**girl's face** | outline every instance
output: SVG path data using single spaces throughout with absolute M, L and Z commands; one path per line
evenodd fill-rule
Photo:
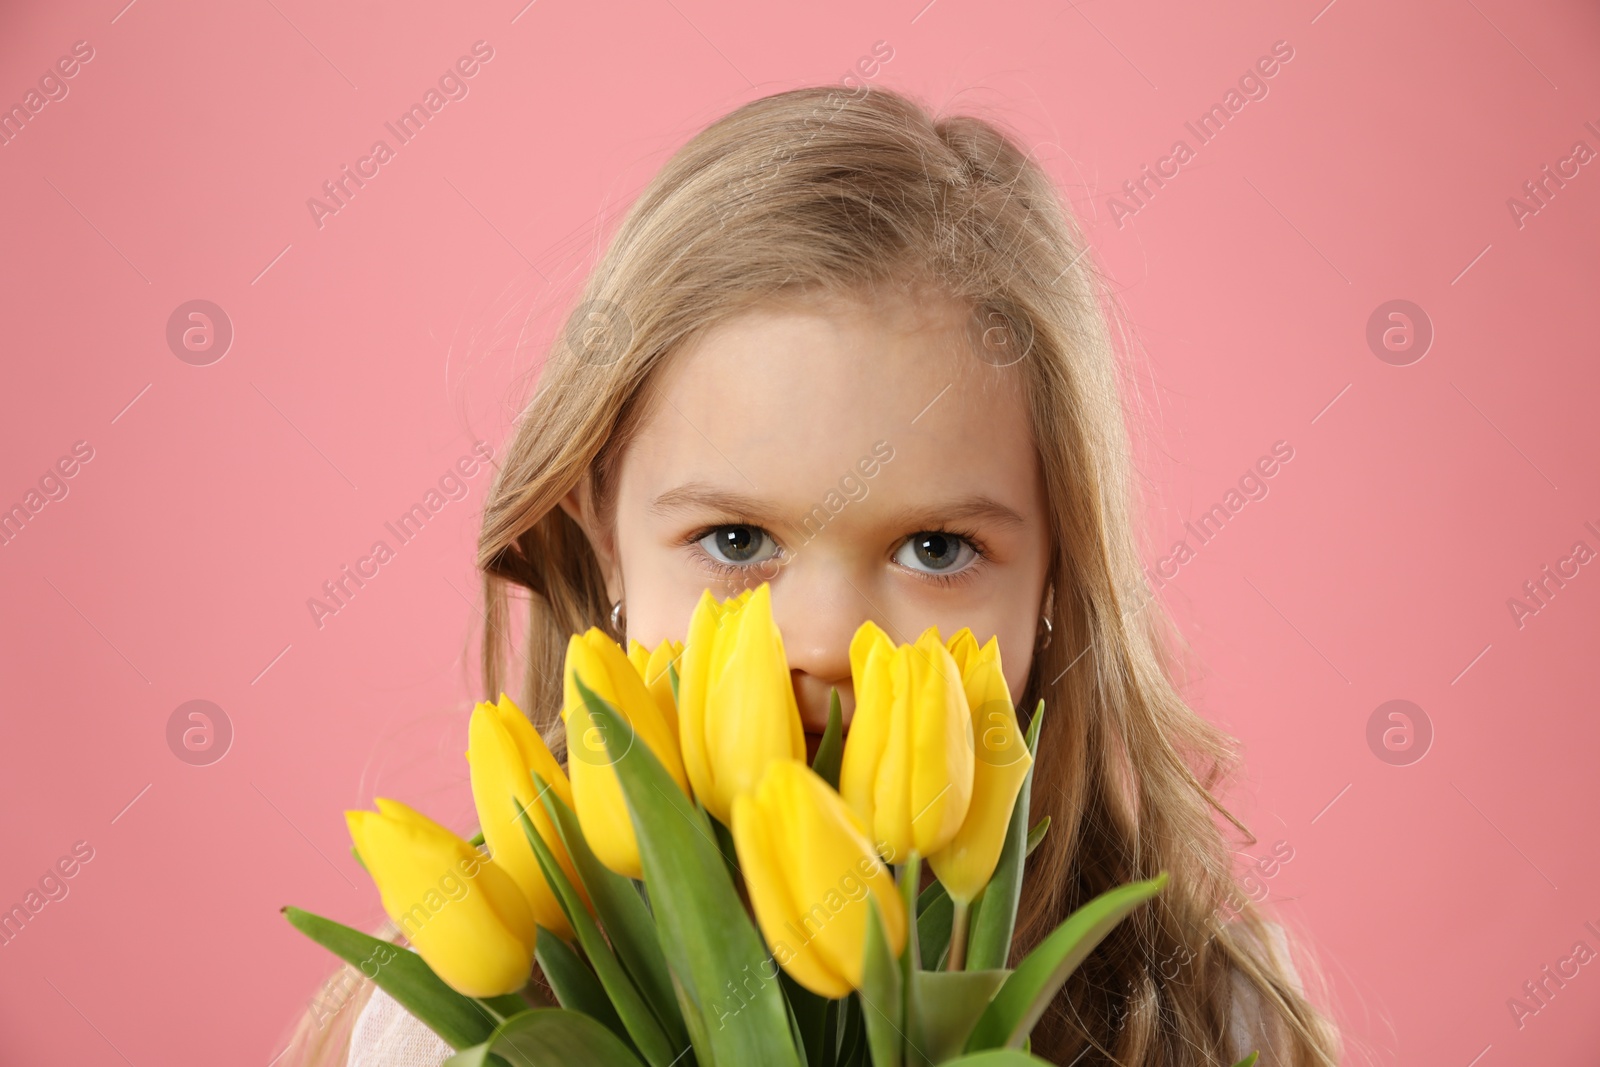
M 1049 547 L 1044 492 L 1024 398 L 1021 366 L 1002 367 L 977 355 L 966 309 L 943 299 L 916 304 L 897 298 L 868 305 L 832 300 L 756 309 L 720 323 L 662 366 L 638 435 L 620 459 L 614 529 L 597 546 L 613 600 L 623 599 L 628 638 L 652 647 L 665 638 L 681 639 L 703 589 L 722 599 L 768 580 L 811 751 L 826 725 L 829 687 L 838 687 L 847 726 L 854 708 L 848 648 L 857 626 L 871 618 L 900 643 L 936 624 L 945 638 L 967 625 L 981 643 L 998 635 L 1005 675 L 1015 700 L 1020 697 L 1031 664 L 1044 597 Z M 576 492 L 563 506 L 586 515 L 587 500 Z

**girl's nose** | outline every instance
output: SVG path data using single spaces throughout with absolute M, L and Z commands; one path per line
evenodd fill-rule
M 773 586 L 774 616 L 782 634 L 802 724 L 808 736 L 808 756 L 814 754 L 816 744 L 827 725 L 831 690 L 838 689 L 843 725 L 847 728 L 855 708 L 849 657 L 849 643 L 860 623 L 870 616 L 870 607 L 842 576 L 830 581 L 817 576 L 806 576 L 797 568 Z

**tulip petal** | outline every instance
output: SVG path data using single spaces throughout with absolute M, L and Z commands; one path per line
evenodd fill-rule
M 855 707 L 850 728 L 845 737 L 839 777 L 839 792 L 860 818 L 876 845 L 882 846 L 876 827 L 876 786 L 884 753 L 889 741 L 894 700 L 891 671 L 894 654 L 892 646 L 886 642 L 864 644 L 863 662 L 854 672 Z
M 778 781 L 786 787 L 784 820 L 791 835 L 780 839 L 791 858 L 791 889 L 802 915 L 825 920 L 814 941 L 827 966 L 853 988 L 861 984 L 862 947 L 866 934 L 867 910 L 864 899 L 870 894 L 884 911 L 891 944 L 898 950 L 906 940 L 905 917 L 892 878 L 877 856 L 870 840 L 854 825 L 842 800 L 812 772 L 801 774 L 788 768 L 797 764 L 783 766 Z
M 914 714 L 910 795 L 914 809 L 911 814 L 912 834 L 919 854 L 927 856 L 943 848 L 958 831 L 970 805 L 975 765 L 971 716 L 956 663 L 933 628 L 928 629 L 911 649 L 910 663 Z
M 567 775 L 532 722 L 506 694 L 501 693 L 497 704 L 492 705 L 495 714 L 511 735 L 526 767 L 537 772 L 569 806 L 572 802 L 570 784 Z
M 733 796 L 752 788 L 769 762 L 775 759 L 804 759 L 805 739 L 782 640 L 772 616 L 770 587 L 764 583 L 718 605 L 707 590 L 693 613 L 681 663 L 678 712 L 685 766 L 696 795 L 718 822 L 729 823 Z
M 908 936 L 904 910 L 893 881 L 851 809 L 826 782 L 800 760 L 773 760 L 756 788 L 734 799 L 734 841 L 759 924 L 780 965 L 801 985 L 822 997 L 839 998 L 860 987 L 869 898 L 877 900 L 888 916 L 891 941 L 899 948 Z
M 753 791 L 734 797 L 731 829 L 750 901 L 765 939 L 776 960 L 803 987 L 821 996 L 835 999 L 848 995 L 852 987 L 824 962 L 810 936 L 792 892 L 783 855 L 784 849 L 770 821 L 776 814 Z
M 469 996 L 486 997 L 513 992 L 525 985 L 531 971 L 536 928 L 529 906 L 509 875 L 450 831 L 395 800 L 378 799 L 379 812 L 353 811 L 345 813 L 351 835 L 378 887 L 385 910 L 438 975 L 453 988 Z
M 601 862 L 616 873 L 635 879 L 643 877 L 636 836 L 607 744 L 578 693 L 578 680 L 622 715 L 632 728 L 631 736 L 648 747 L 687 795 L 689 788 L 677 736 L 669 731 L 654 698 L 619 646 L 596 627 L 569 640 L 563 680 L 568 754 L 573 800 L 583 832 Z
M 671 735 L 677 737 L 679 732 L 678 713 L 670 675 L 670 667 L 679 661 L 683 653 L 682 642 L 667 640 L 657 646 L 649 655 L 641 672 L 647 687 L 656 700 Z
M 560 844 L 553 824 L 536 800 L 534 787 L 521 751 L 497 706 L 480 702 L 469 721 L 469 764 L 472 789 L 482 831 L 492 857 L 513 879 L 525 897 L 536 921 L 569 941 L 574 935 L 562 909 L 546 880 L 513 815 L 513 804 L 529 808 L 542 838 Z M 559 850 L 564 870 L 573 866 L 563 850 Z
M 964 681 L 975 735 L 976 755 L 972 800 L 964 822 L 943 850 L 929 857 L 936 873 L 955 901 L 970 902 L 992 878 L 1019 795 L 1033 761 L 1018 723 L 1001 667 L 997 640 L 992 638 L 980 651 L 974 643 L 968 648 Z
M 772 617 L 769 587 L 763 583 L 719 635 L 712 665 L 713 678 L 706 717 L 709 726 L 708 747 L 713 753 L 713 802 L 707 801 L 708 809 L 726 819 L 734 795 L 752 788 L 770 761 L 778 758 L 804 759 L 804 737 L 782 641 Z
M 913 731 L 916 712 L 912 682 L 911 646 L 894 648 L 888 657 L 889 720 L 886 741 L 874 784 L 874 829 L 876 843 L 889 862 L 904 863 L 916 848 L 912 825 L 915 814 L 912 775 L 914 766 Z
M 946 642 L 946 646 L 956 663 L 960 673 L 964 679 L 969 671 L 969 663 L 972 657 L 978 650 L 978 644 L 970 628 L 964 627 L 958 631 Z
M 868 656 L 873 648 L 881 645 L 893 649 L 893 642 L 887 633 L 874 622 L 867 620 L 860 625 L 852 637 L 849 649 L 852 677 L 858 685 L 865 672 L 865 666 Z
M 711 659 L 715 646 L 716 630 L 720 623 L 720 607 L 708 589 L 703 592 L 692 614 L 679 667 L 678 708 L 681 749 L 685 770 L 696 797 L 710 796 L 713 787 L 712 774 L 706 739 L 705 709 Z
M 637 841 L 621 788 L 611 764 L 604 740 L 585 706 L 569 704 L 569 714 L 566 725 L 569 766 L 580 827 L 596 855 L 606 867 L 623 876 L 635 879 L 642 878 Z

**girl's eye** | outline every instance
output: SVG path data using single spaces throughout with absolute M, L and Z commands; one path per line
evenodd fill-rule
M 714 528 L 696 543 L 716 562 L 734 565 L 746 565 L 764 562 L 777 554 L 777 546 L 772 537 L 759 527 L 747 525 L 729 525 Z
M 935 531 L 923 531 L 909 537 L 897 551 L 894 557 L 896 562 L 912 570 L 932 575 L 949 575 L 966 569 L 978 555 L 976 550 L 966 539 L 954 534 Z

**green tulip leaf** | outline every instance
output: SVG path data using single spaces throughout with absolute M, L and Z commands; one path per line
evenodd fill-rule
M 798 1051 L 802 1067 L 814 1067 L 814 1061 L 810 1060 L 809 1054 L 806 1050 L 806 1036 L 796 1015 L 793 1001 L 786 996 L 784 1003 L 786 1015 L 790 1030 L 790 1036 L 793 1047 Z M 780 971 L 780 979 L 787 977 Z
M 641 1067 L 640 1060 L 613 1034 L 593 1018 L 574 1011 L 557 1008 L 544 1008 L 525 1011 L 502 1022 L 485 1042 L 459 1052 L 446 1061 L 443 1067 L 480 1067 L 501 1060 L 513 1067 L 554 1067 L 558 1064 L 591 1067 Z
M 967 1051 L 1020 1047 L 1048 1005 L 1075 968 L 1131 910 L 1158 894 L 1170 878 L 1164 871 L 1155 878 L 1118 887 L 1101 894 L 1074 912 L 1023 959 L 988 1005 L 967 1043 Z
M 652 912 L 671 971 L 682 988 L 680 1000 L 690 1034 L 703 1037 L 695 1050 L 701 1067 L 739 1067 L 746 1064 L 800 1067 L 802 1054 L 794 1043 L 780 985 L 767 979 L 730 1001 L 726 983 L 749 972 L 762 979 L 770 958 L 738 895 L 706 814 L 686 795 L 652 751 L 635 737 L 631 724 L 578 678 L 575 686 L 610 753 L 635 831 Z
M 715 847 L 724 860 L 730 880 L 736 885 L 743 880 L 737 862 L 737 848 L 730 827 L 706 813 L 713 832 Z M 695 805 L 700 812 L 705 813 L 704 806 L 696 798 Z
M 593 969 L 634 1044 L 652 1067 L 671 1067 L 681 1051 L 673 1047 L 664 1030 L 606 941 L 582 900 L 521 805 L 512 797 L 512 805 L 534 852 L 547 883 L 555 893 Z
M 821 1067 L 825 1062 L 825 1043 L 828 1037 L 828 1024 L 830 1008 L 837 1003 L 805 989 L 786 972 L 780 972 L 779 977 L 808 1067 Z
M 918 894 L 923 860 L 913 849 L 905 862 L 896 869 L 897 889 L 901 896 L 908 923 L 907 943 L 900 960 L 903 977 L 908 980 L 911 973 L 923 966 L 921 953 L 918 920 L 918 906 L 921 900 Z
M 980 971 L 1007 967 L 1023 881 L 1030 800 L 1034 766 L 1030 766 L 1018 793 L 994 874 L 982 894 L 982 904 L 970 917 L 965 967 Z M 1043 715 L 1042 699 L 1030 720 L 1026 738 L 1030 754 L 1035 752 Z
M 1244 1059 L 1233 1065 L 1233 1067 L 1254 1067 L 1259 1057 L 1259 1051 L 1253 1051 Z
M 571 945 L 552 932 L 540 927 L 536 947 L 536 957 L 540 967 L 562 1007 L 583 1013 L 599 1021 L 624 1041 L 628 1040 L 627 1031 L 595 973 Z
M 705 1022 L 696 1006 L 689 999 L 686 991 L 677 976 L 672 974 L 673 986 L 682 1017 L 689 1032 L 692 1046 L 696 1053 L 691 1059 L 697 1059 L 701 1067 L 715 1067 L 707 1052 L 712 1048 L 709 1034 L 705 1027 Z
M 1050 828 L 1051 816 L 1045 816 L 1028 831 L 1026 854 L 1029 857 L 1042 841 Z
M 837 689 L 831 687 L 827 725 L 819 743 L 812 767 L 833 789 L 838 790 L 840 770 L 842 762 L 842 742 L 843 734 L 841 704 Z
M 591 898 L 614 952 L 663 1027 L 672 1046 L 680 1050 L 688 1046 L 689 1042 L 654 921 L 632 881 L 606 868 L 594 854 L 584 838 L 574 811 L 533 771 L 539 795 L 559 833 L 579 877 Z
M 850 997 L 836 1000 L 830 999 L 825 1001 L 825 1007 L 823 1031 L 823 1045 L 820 1059 L 821 1067 L 838 1067 L 838 1048 L 840 1040 L 840 1029 L 845 1007 L 852 1001 Z
M 906 1018 L 907 1043 L 912 1054 L 927 1064 L 941 1064 L 961 1054 L 972 1030 L 988 1004 L 1010 973 L 1004 970 L 954 971 L 924 970 L 913 974 L 907 997 Z
M 499 1021 L 496 1015 L 478 1001 L 457 992 L 440 979 L 418 954 L 387 940 L 376 938 L 310 912 L 289 905 L 281 909 L 288 921 L 303 933 L 362 972 L 454 1049 L 464 1049 L 486 1041 Z
M 525 996 L 513 993 L 495 997 L 477 998 L 481 1004 L 485 1005 L 502 1020 L 530 1009 L 530 1002 Z M 557 1006 L 547 1002 L 531 984 L 525 988 L 526 995 L 537 998 L 539 1007 L 552 1007 Z
M 895 959 L 875 896 L 868 894 L 870 908 L 864 948 L 863 978 L 857 994 L 860 1000 L 860 1012 L 866 1033 L 872 1067 L 902 1067 L 902 1047 L 904 1014 L 902 974 L 899 962 Z
M 850 996 L 837 1003 L 837 1034 L 838 1042 L 835 1059 L 836 1067 L 863 1067 L 867 1062 L 868 1049 L 864 1032 L 861 997 Z
M 926 965 L 933 969 L 942 968 L 949 946 L 949 940 L 953 922 L 953 904 L 943 884 L 936 879 L 920 893 L 917 903 L 919 951 L 921 958 L 931 962 Z
M 1037 744 L 1040 733 L 1044 708 L 1044 702 L 1042 697 L 1038 703 L 1025 732 L 1025 740 L 1031 757 L 1037 757 Z
M 920 957 L 929 969 L 936 970 L 943 967 L 948 953 L 954 918 L 953 900 L 935 883 L 919 897 L 917 927 Z M 942 891 L 930 899 L 930 895 L 936 886 Z
M 949 900 L 948 893 L 943 884 L 935 879 L 918 895 L 917 910 L 919 917 L 929 912 L 932 907 L 936 906 L 941 899 Z

